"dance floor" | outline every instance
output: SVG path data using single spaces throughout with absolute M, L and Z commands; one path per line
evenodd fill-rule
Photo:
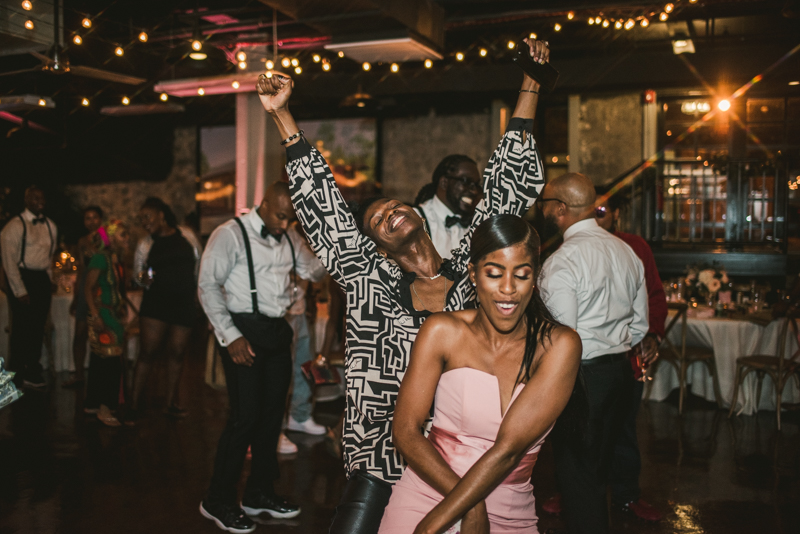
M 156 381 L 149 392 L 150 408 L 135 428 L 106 428 L 82 412 L 82 395 L 59 387 L 64 376 L 53 377 L 46 392 L 27 391 L 23 399 L 0 411 L 0 534 L 79 533 L 212 533 L 221 531 L 197 512 L 209 479 L 217 441 L 225 420 L 227 396 L 203 384 L 203 336 L 201 332 L 187 359 L 182 396 L 191 413 L 182 421 L 172 421 L 161 414 L 163 382 Z M 639 435 L 643 458 L 642 483 L 643 497 L 664 511 L 667 518 L 659 524 L 646 524 L 619 512 L 612 512 L 613 533 L 800 533 L 800 412 L 785 412 L 782 432 L 777 432 L 773 411 L 728 420 L 727 413 L 696 397 L 691 398 L 684 417 L 678 417 L 674 394 L 665 402 L 645 402 L 639 416 Z M 324 534 L 346 481 L 340 461 L 333 456 L 323 438 L 291 433 L 287 435 L 300 446 L 297 455 L 282 457 L 279 492 L 300 503 L 304 512 L 295 520 L 262 520 L 257 532 Z M 534 470 L 535 495 L 540 503 L 555 492 L 552 452 L 547 443 Z M 316 406 L 315 419 L 322 424 L 334 424 L 342 407 L 342 401 Z M 540 511 L 540 529 L 561 526 L 561 520 Z

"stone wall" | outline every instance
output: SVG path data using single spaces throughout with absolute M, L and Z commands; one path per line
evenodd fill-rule
M 607 97 L 582 97 L 580 107 L 579 146 L 580 170 L 597 184 L 602 184 L 616 177 L 642 161 L 642 114 L 641 97 L 639 93 Z
M 66 187 L 64 191 L 78 209 L 91 205 L 98 205 L 106 212 L 107 216 L 121 219 L 130 225 L 135 234 L 138 234 L 137 214 L 141 205 L 147 196 L 158 196 L 173 208 L 179 222 L 183 221 L 184 217 L 195 210 L 196 174 L 196 128 L 192 127 L 175 128 L 173 151 L 174 157 L 172 170 L 165 181 L 159 182 L 133 181 L 101 184 L 75 185 Z
M 490 120 L 489 112 L 481 114 L 437 116 L 433 114 L 420 117 L 388 119 L 383 122 L 383 151 L 382 174 L 383 194 L 389 197 L 412 203 L 420 188 L 431 180 L 432 174 L 437 164 L 448 154 L 465 154 L 477 162 L 479 170 L 483 170 L 491 154 L 489 150 Z

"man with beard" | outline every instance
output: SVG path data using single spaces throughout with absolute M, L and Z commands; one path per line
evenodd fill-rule
M 545 303 L 560 322 L 578 331 L 583 345 L 581 371 L 584 378 L 589 408 L 586 437 L 569 431 L 557 421 L 553 434 L 557 481 L 564 499 L 564 509 L 570 533 L 605 533 L 609 530 L 606 491 L 614 441 L 621 429 L 626 406 L 632 394 L 633 378 L 627 352 L 643 340 L 648 330 L 647 291 L 642 263 L 630 247 L 598 225 L 595 219 L 595 191 L 592 182 L 583 174 L 569 173 L 555 179 L 546 185 L 537 202 L 548 225 L 555 225 L 563 237 L 563 244 L 543 265 L 539 286 Z
M 425 222 L 425 228 L 442 259 L 448 259 L 452 257 L 451 251 L 458 247 L 469 226 L 476 206 L 481 197 L 481 175 L 474 160 L 467 156 L 454 154 L 446 157 L 439 163 L 434 171 L 432 181 L 421 189 L 415 202 L 415 209 Z

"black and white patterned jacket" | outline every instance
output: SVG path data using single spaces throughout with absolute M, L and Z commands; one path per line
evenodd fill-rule
M 301 142 L 287 148 L 287 166 L 293 203 L 299 220 L 314 251 L 346 294 L 346 413 L 343 439 L 345 463 L 348 475 L 358 468 L 392 484 L 399 480 L 406 465 L 392 443 L 392 420 L 398 391 L 408 364 L 411 348 L 420 327 L 430 313 L 414 311 L 408 287 L 416 275 L 402 272 L 397 265 L 378 254 L 374 242 L 359 232 L 347 206 L 322 155 L 302 138 Z M 544 184 L 543 168 L 532 132 L 532 120 L 514 118 L 484 171 L 484 200 L 478 204 L 469 229 L 451 261 L 443 264 L 442 273 L 455 281 L 447 297 L 446 312 L 472 307 L 474 291 L 466 275 L 469 258 L 469 246 L 474 229 L 489 216 L 502 213 L 524 214 L 537 197 Z

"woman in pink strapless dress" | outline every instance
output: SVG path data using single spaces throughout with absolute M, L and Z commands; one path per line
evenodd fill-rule
M 542 302 L 535 283 L 539 268 L 539 237 L 530 225 L 516 216 L 500 215 L 486 220 L 473 234 L 470 273 L 480 304 L 479 309 L 437 314 L 428 319 L 419 332 L 411 354 L 410 365 L 402 383 L 394 417 L 394 442 L 409 465 L 393 490 L 380 527 L 379 534 L 425 534 L 459 532 L 463 534 L 538 534 L 531 474 L 542 443 L 571 396 L 580 364 L 581 346 L 577 333 L 557 323 Z M 421 433 L 433 403 L 434 419 L 427 438 Z

